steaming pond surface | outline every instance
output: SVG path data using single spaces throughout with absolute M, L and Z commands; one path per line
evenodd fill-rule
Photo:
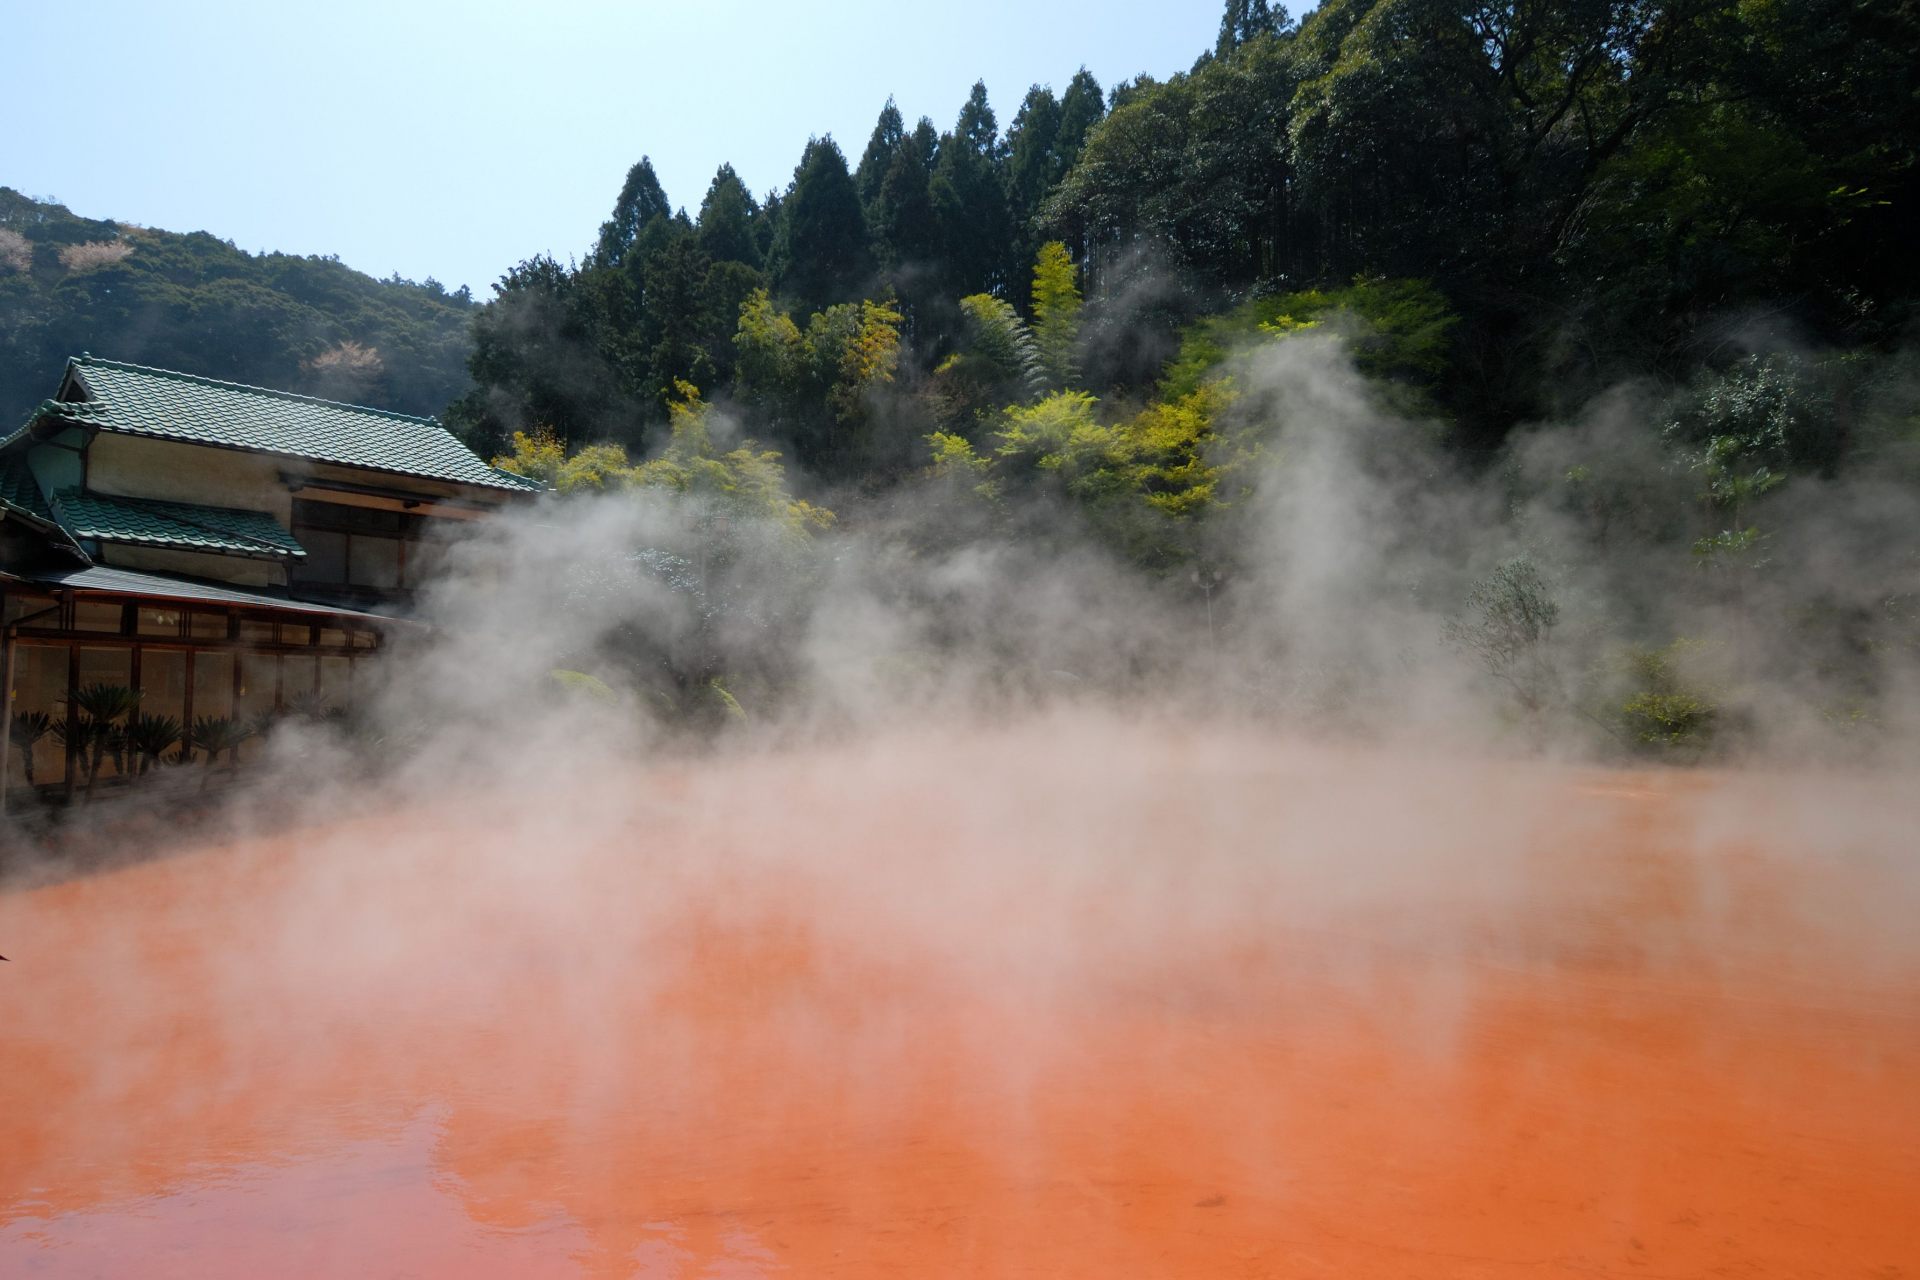
M 1391 760 L 1222 736 L 1179 740 L 1055 724 L 1040 729 L 643 771 L 539 797 L 480 795 L 307 826 L 0 897 L 0 1272 L 3 1276 L 1694 1276 L 1906 1276 L 1920 1269 L 1920 950 L 1913 940 L 1915 802 L 1894 784 L 1585 773 Z

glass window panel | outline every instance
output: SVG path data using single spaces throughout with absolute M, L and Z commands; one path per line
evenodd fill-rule
M 295 536 L 308 553 L 304 560 L 294 562 L 292 570 L 293 580 L 310 583 L 341 584 L 347 582 L 348 536 L 344 533 L 296 527 Z
M 196 612 L 191 616 L 189 635 L 197 639 L 223 639 L 229 636 L 230 617 L 223 613 Z
M 269 645 L 277 642 L 277 627 L 272 621 L 253 618 L 243 618 L 240 623 L 239 638 L 244 643 Z
M 52 597 L 10 592 L 6 595 L 2 618 L 5 625 L 45 613 L 57 604 Z M 44 617 L 35 618 L 27 625 L 58 628 L 58 616 L 49 613 Z
M 131 687 L 131 649 L 123 647 L 82 647 L 80 651 L 79 670 L 79 686 L 84 687 L 97 684 L 126 687 Z
M 193 715 L 196 720 L 203 718 L 226 718 L 231 716 L 233 707 L 233 654 L 198 651 L 193 656 L 192 671 Z
M 279 631 L 280 644 L 294 646 L 306 646 L 312 643 L 312 625 L 305 623 L 298 624 L 281 624 Z
M 104 648 L 82 647 L 79 654 L 79 671 L 78 690 L 83 691 L 96 686 L 132 688 L 131 666 L 132 650 L 124 647 Z M 111 736 L 109 745 L 100 755 L 99 777 L 104 779 L 116 776 L 124 756 L 124 747 L 115 751 L 113 740 L 124 732 L 125 720 L 123 716 L 111 722 Z
M 353 633 L 354 648 L 371 649 L 378 647 L 378 635 L 370 630 L 358 630 Z
M 395 590 L 400 584 L 400 542 L 396 539 L 361 536 L 354 536 L 350 544 L 348 584 L 380 590 Z
M 345 708 L 349 705 L 351 688 L 351 658 L 324 656 L 319 659 L 319 683 L 318 701 L 322 708 L 329 709 Z
M 75 602 L 75 630 L 117 633 L 122 629 L 123 605 L 117 601 L 82 600 Z
M 314 697 L 316 676 L 316 660 L 311 654 L 285 655 L 281 661 L 281 706 L 287 710 L 309 705 Z
M 181 633 L 183 615 L 182 610 L 142 607 L 138 609 L 137 630 L 139 635 L 154 637 L 176 637 Z
M 340 628 L 321 627 L 317 643 L 323 647 L 344 648 L 350 644 L 348 631 Z
M 185 712 L 187 654 L 180 650 L 161 650 L 143 648 L 141 658 L 141 691 L 140 712 L 145 715 L 169 717 L 180 721 Z
M 244 721 L 273 712 L 276 706 L 278 675 L 278 658 L 272 655 L 242 654 L 240 661 L 240 685 L 237 698 L 238 717 Z
M 34 737 L 28 750 L 16 742 L 9 755 L 9 783 L 41 786 L 65 781 L 65 746 L 51 726 L 64 722 L 67 711 L 66 704 L 69 652 L 66 646 L 38 645 L 21 641 L 16 650 L 11 709 L 14 716 L 46 717 L 44 730 Z

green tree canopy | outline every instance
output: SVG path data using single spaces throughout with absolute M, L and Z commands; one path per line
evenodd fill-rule
M 828 137 L 809 141 L 782 209 L 781 222 L 769 262 L 776 289 L 806 309 L 819 309 L 856 293 L 867 280 L 872 266 L 865 220 L 857 190 L 838 146 Z
M 594 254 L 595 261 L 605 266 L 619 267 L 644 230 L 656 219 L 666 219 L 672 217 L 672 210 L 649 159 L 644 157 L 630 168 L 618 197 L 611 217 L 602 226 Z
M 723 164 L 717 172 L 700 207 L 697 228 L 699 246 L 712 260 L 738 262 L 757 269 L 763 262 L 754 224 L 761 214 L 758 205 L 730 164 Z

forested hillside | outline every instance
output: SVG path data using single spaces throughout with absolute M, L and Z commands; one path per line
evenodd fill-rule
M 480 449 L 568 494 L 659 487 L 774 519 L 792 550 L 839 513 L 902 552 L 901 581 L 965 545 L 1043 580 L 1060 558 L 1097 548 L 1181 610 L 1206 605 L 1207 642 L 1235 649 L 1235 696 L 1396 719 L 1432 689 L 1408 676 L 1433 644 L 1451 651 L 1522 724 L 1559 719 L 1617 744 L 1690 751 L 1792 725 L 1836 732 L 1904 717 L 1920 651 L 1920 560 L 1911 535 L 1920 466 L 1914 300 L 1920 293 L 1920 7 L 1907 0 L 1587 0 L 1532 6 L 1433 0 L 1328 0 L 1299 23 L 1265 0 L 1227 0 L 1217 40 L 1185 74 L 1102 87 L 1084 70 L 998 113 L 979 84 L 946 128 L 885 105 L 863 146 L 813 139 L 784 188 L 757 198 L 725 163 L 690 208 L 676 206 L 642 157 L 578 262 L 523 261 L 474 317 L 473 389 L 448 416 Z M 707 639 L 663 663 L 683 690 L 724 678 L 778 690 L 760 612 L 749 650 Z M 1134 611 L 1100 650 L 1051 658 L 1055 671 L 1149 670 L 1146 612 Z M 924 631 L 972 635 L 982 609 L 1008 628 L 1053 604 L 975 601 Z M 952 584 L 898 588 L 937 601 Z
M 723 163 L 705 194 L 677 210 L 642 158 L 577 268 L 542 259 L 520 264 L 476 323 L 476 395 L 462 417 L 490 441 L 516 426 L 546 425 L 564 440 L 645 439 L 639 424 L 662 421 L 676 381 L 778 399 L 742 343 L 741 308 L 760 287 L 804 335 L 821 370 L 859 324 L 833 307 L 889 299 L 900 314 L 897 383 L 921 386 L 968 340 L 967 296 L 986 293 L 1029 315 L 1033 255 L 1046 240 L 1064 241 L 1089 293 L 1079 380 L 1095 394 L 1148 392 L 1191 322 L 1272 294 L 1383 277 L 1425 281 L 1456 318 L 1430 380 L 1458 446 L 1489 449 L 1517 422 L 1562 410 L 1625 377 L 1682 378 L 1756 344 L 1883 349 L 1907 329 L 1919 250 L 1904 228 L 1916 212 L 1919 18 L 1913 5 L 1874 0 L 1476 5 L 1447 0 L 1330 0 L 1297 26 L 1263 0 L 1231 0 L 1216 44 L 1187 75 L 1101 87 L 1083 70 L 1060 93 L 1034 86 L 1006 119 L 978 85 L 949 127 L 906 123 L 890 101 L 857 151 L 824 137 L 809 145 L 787 187 L 758 201 Z M 894 443 L 815 442 L 826 426 L 794 411 L 787 438 L 809 464 L 861 471 Z
M 91 349 L 94 354 L 280 389 L 290 389 L 418 414 L 437 414 L 466 388 L 467 324 L 473 308 L 465 290 L 451 295 L 434 282 L 377 281 L 331 259 L 245 252 L 205 232 L 183 234 L 78 216 L 59 204 L 38 201 L 0 187 L 0 425 L 16 427 L 33 404 L 52 394 L 65 358 Z
M 757 195 L 723 162 L 704 192 L 669 196 L 642 155 L 574 260 L 535 257 L 509 269 L 483 305 L 429 283 L 375 282 L 329 260 L 247 255 L 216 239 L 95 222 L 0 190 L 0 410 L 19 417 L 66 354 L 88 348 L 122 358 L 446 417 L 481 452 L 571 495 L 638 489 L 692 496 L 701 512 L 646 561 L 701 611 L 661 652 L 629 635 L 628 674 L 699 702 L 722 680 L 771 700 L 796 687 L 800 636 L 857 544 L 922 605 L 946 591 L 914 575 L 966 551 L 1042 580 L 1052 564 L 1091 555 L 1118 568 L 1102 601 L 1145 590 L 1156 603 L 1106 618 L 1107 649 L 1050 657 L 1046 670 L 1080 677 L 1121 653 L 1127 681 L 1186 660 L 1194 616 L 1237 665 L 1236 697 L 1399 715 L 1421 645 L 1445 646 L 1522 722 L 1580 721 L 1613 742 L 1664 750 L 1754 739 L 1760 726 L 1919 724 L 1920 556 L 1912 535 L 1920 486 L 1920 238 L 1920 5 L 1911 0 L 1585 0 L 1540 5 L 1431 0 L 1328 0 L 1298 23 L 1266 0 L 1227 0 L 1216 40 L 1182 75 L 1102 86 L 1083 68 L 997 109 L 980 83 L 945 127 L 885 103 L 864 143 L 812 139 L 782 189 Z M 1012 606 L 978 599 L 920 622 L 926 635 L 968 635 Z M 895 668 L 938 666 L 933 642 Z

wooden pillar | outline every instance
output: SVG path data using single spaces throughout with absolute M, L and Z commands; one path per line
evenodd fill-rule
M 18 643 L 12 625 L 0 629 L 0 683 L 0 720 L 5 721 L 0 726 L 0 822 L 4 824 L 10 779 L 15 673 L 15 657 Z M 6 593 L 0 589 L 0 613 L 4 612 Z

